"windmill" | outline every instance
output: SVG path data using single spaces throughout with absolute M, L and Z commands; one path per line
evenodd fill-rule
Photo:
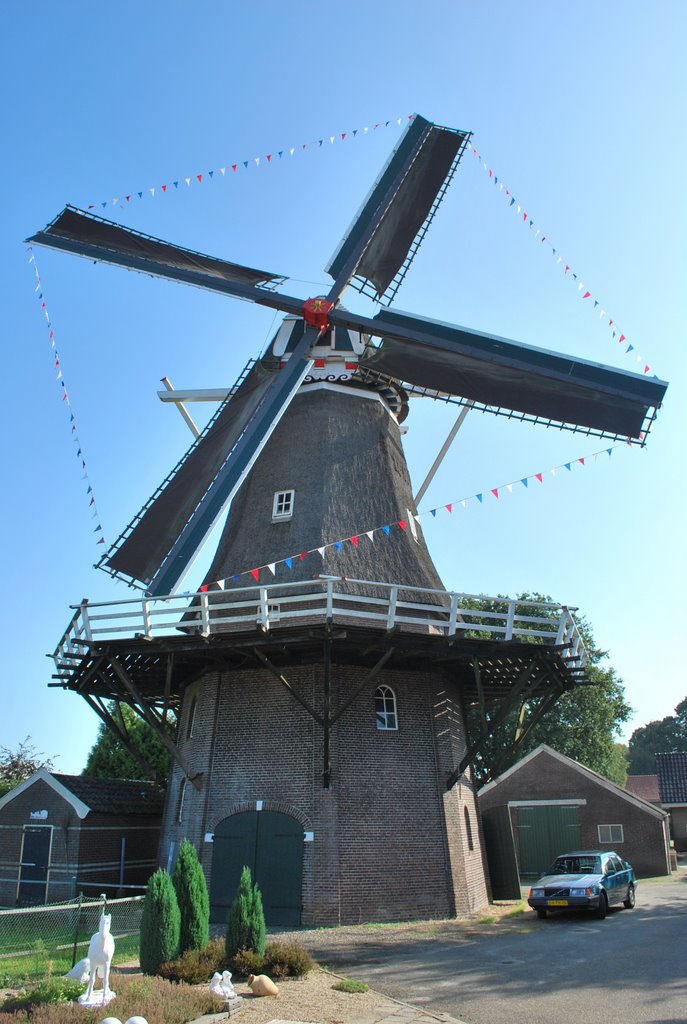
M 116 729 L 104 700 L 125 700 L 163 733 L 165 709 L 176 700 L 182 719 L 176 742 L 165 738 L 177 764 L 169 792 L 163 845 L 171 858 L 181 837 L 214 841 L 205 857 L 216 919 L 220 919 L 242 855 L 253 858 L 274 923 L 286 904 L 310 921 L 353 920 L 360 911 L 354 878 L 365 881 L 367 913 L 389 917 L 432 915 L 478 906 L 486 897 L 469 765 L 485 737 L 516 707 L 535 700 L 537 717 L 566 689 L 584 681 L 584 663 L 565 608 L 548 649 L 519 641 L 537 615 L 510 608 L 497 641 L 487 611 L 477 635 L 470 635 L 456 595 L 445 591 L 419 530 L 399 430 L 411 397 L 424 394 L 470 408 L 609 438 L 646 438 L 667 386 L 657 380 L 389 308 L 469 143 L 470 133 L 437 126 L 415 115 L 326 269 L 334 281 L 327 295 L 304 300 L 280 291 L 284 277 L 193 252 L 69 207 L 30 242 L 262 304 L 287 314 L 265 354 L 249 364 L 209 424 L 104 556 L 102 568 L 145 589 L 144 629 L 130 637 L 96 637 L 89 624 L 59 647 L 57 683 L 76 690 Z M 218 518 L 230 504 L 230 512 L 203 590 L 216 589 L 209 615 L 207 594 L 201 593 L 174 636 L 153 634 L 149 599 L 168 602 Z M 288 553 L 325 549 L 326 606 L 320 620 L 309 604 L 314 571 L 303 556 L 270 588 L 262 589 L 250 629 L 236 609 L 255 604 L 240 577 L 251 565 L 274 566 Z M 332 543 L 406 515 L 412 529 L 361 550 Z M 375 298 L 383 308 L 372 318 L 349 311 L 340 302 L 349 285 Z M 405 795 L 393 814 L 373 785 L 380 764 Z M 432 838 L 399 845 L 398 828 L 410 816 L 422 816 Z M 462 718 L 465 699 L 480 705 L 481 733 L 468 743 Z M 398 733 L 405 715 L 404 742 L 394 752 L 377 750 L 378 733 Z M 286 861 L 294 888 L 287 900 L 277 865 Z M 312 793 L 313 763 L 322 764 L 322 791 Z M 254 707 L 265 707 L 259 740 L 255 739 Z M 423 865 L 422 882 L 404 867 L 410 858 Z M 302 845 L 302 833 L 316 838 L 314 852 Z M 366 719 L 365 698 L 374 704 L 375 716 Z M 186 624 L 199 621 L 198 637 Z

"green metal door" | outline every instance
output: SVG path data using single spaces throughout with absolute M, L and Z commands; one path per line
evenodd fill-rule
M 267 925 L 295 927 L 300 926 L 301 906 L 303 841 L 303 826 L 289 815 L 264 810 L 236 814 L 218 823 L 214 836 L 210 893 L 211 903 L 211 922 L 224 923 L 236 893 L 242 869 L 247 865 L 261 892 Z
M 548 867 L 559 854 L 580 848 L 579 810 L 577 806 L 543 805 L 545 806 L 517 807 L 518 824 L 517 829 L 520 859 L 520 873 L 522 877 L 536 878 Z

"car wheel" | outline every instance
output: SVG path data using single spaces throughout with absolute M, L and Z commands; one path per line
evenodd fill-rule
M 624 900 L 623 905 L 625 909 L 632 910 L 635 906 L 636 898 L 634 885 L 630 884 L 628 888 L 627 894 L 627 898 Z
M 537 908 L 536 913 L 537 913 L 537 917 L 541 920 L 543 920 L 547 918 L 547 910 L 544 908 Z
M 605 893 L 601 893 L 598 906 L 596 910 L 595 915 L 597 918 L 602 920 L 606 918 L 608 909 L 608 902 Z

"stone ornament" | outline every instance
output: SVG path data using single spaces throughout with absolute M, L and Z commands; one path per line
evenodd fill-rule
M 272 980 L 268 976 L 263 974 L 256 976 L 251 974 L 248 978 L 247 984 L 255 996 L 274 996 L 278 995 L 278 988 Z
M 225 971 L 221 973 L 216 971 L 210 982 L 210 991 L 221 998 L 227 1000 L 237 997 L 231 980 L 232 976 L 230 971 Z

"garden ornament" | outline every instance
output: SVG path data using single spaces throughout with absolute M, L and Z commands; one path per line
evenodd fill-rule
M 279 990 L 275 984 L 268 976 L 263 974 L 256 976 L 251 974 L 248 978 L 248 985 L 255 996 L 276 996 Z
M 110 932 L 111 914 L 101 914 L 98 932 L 93 935 L 90 941 L 88 952 L 88 987 L 86 993 L 78 998 L 78 1003 L 83 1006 L 92 1006 L 105 1005 L 115 998 L 116 993 L 109 989 L 109 974 L 115 947 L 114 940 Z M 94 997 L 93 990 L 96 976 L 100 976 L 103 980 L 102 989 Z

